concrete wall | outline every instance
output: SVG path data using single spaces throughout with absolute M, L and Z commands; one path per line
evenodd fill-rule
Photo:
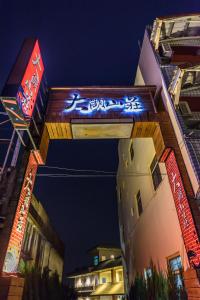
M 132 162 L 130 155 L 130 147 L 132 140 L 120 140 L 119 145 L 119 164 L 117 181 L 118 199 L 120 226 L 122 228 L 121 233 L 125 246 L 125 253 L 129 282 L 133 281 L 136 271 L 144 272 L 144 268 L 148 268 L 151 259 L 163 269 L 167 269 L 167 257 L 176 254 L 181 255 L 183 265 L 186 270 L 189 266 L 182 237 L 179 223 L 173 198 L 165 168 L 164 163 L 159 164 L 162 175 L 162 181 L 155 192 L 150 169 L 150 165 L 155 155 L 155 150 L 152 138 L 138 138 L 133 140 L 134 158 Z M 143 212 L 139 217 L 136 198 L 139 189 L 141 194 L 143 208 Z

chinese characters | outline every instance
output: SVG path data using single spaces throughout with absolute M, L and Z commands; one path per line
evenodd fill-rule
M 177 173 L 173 172 L 171 174 L 171 178 L 173 186 L 173 191 L 176 196 L 177 194 L 178 206 L 178 210 L 180 211 L 180 215 L 182 219 L 184 229 L 186 229 L 189 225 L 189 221 L 186 214 L 186 209 L 184 203 L 184 195 L 182 190 L 182 186 L 179 179 L 177 177 Z
M 17 271 L 21 251 L 22 243 L 24 235 L 27 219 L 34 183 L 35 178 L 37 170 L 38 164 L 33 153 L 30 153 L 29 159 L 24 179 L 16 212 L 12 229 L 4 262 L 3 270 L 8 273 Z
M 24 188 L 25 196 L 24 201 L 21 205 L 19 212 L 19 216 L 17 224 L 16 229 L 18 232 L 22 232 L 23 229 L 24 219 L 27 213 L 27 211 L 29 207 L 30 202 L 32 193 L 33 182 L 33 178 L 32 169 L 30 169 L 30 171 L 26 179 L 26 182 Z
M 166 160 L 166 168 L 173 197 L 178 216 L 183 237 L 189 261 L 191 266 L 195 268 L 200 268 L 200 245 L 199 240 L 193 219 L 188 200 L 180 173 L 175 156 L 174 152 L 172 149 Z
M 34 48 L 27 67 L 23 78 L 21 84 L 17 93 L 17 100 L 21 108 L 24 115 L 29 118 L 33 115 L 32 114 L 36 100 L 40 85 L 44 69 L 43 63 L 41 58 L 39 46 L 37 41 L 35 44 Z
M 122 113 L 130 113 L 139 112 L 143 110 L 144 109 L 140 101 L 139 97 L 135 96 L 126 96 L 120 99 L 102 98 L 88 98 L 80 97 L 79 93 L 75 93 L 72 95 L 72 99 L 67 99 L 66 102 L 67 104 L 65 108 L 65 112 L 69 112 L 76 111 L 80 112 L 82 114 L 90 114 L 94 112 L 106 112 L 112 110 L 121 110 Z

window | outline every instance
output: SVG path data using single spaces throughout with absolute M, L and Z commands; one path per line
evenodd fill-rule
M 38 265 L 41 267 L 43 267 L 44 254 L 45 250 L 45 240 L 43 238 L 41 241 L 39 253 L 40 251 L 40 253 Z
M 117 270 L 116 273 L 116 282 L 124 281 L 123 280 L 123 274 L 122 270 Z
M 129 148 L 131 160 L 132 162 L 134 158 L 134 153 L 133 142 L 131 142 L 130 149 Z
M 139 216 L 142 214 L 143 210 L 142 201 L 140 192 L 139 190 L 136 197 L 137 201 L 138 212 Z
M 23 244 L 23 250 L 24 252 L 28 252 L 29 250 L 29 246 L 31 235 L 32 227 L 30 223 L 30 222 L 27 221 L 27 223 L 25 233 Z
M 106 256 L 103 256 L 102 254 L 101 260 L 104 261 L 106 260 Z
M 146 281 L 147 279 L 152 277 L 152 270 L 149 266 L 148 268 L 144 269 L 144 275 Z
M 95 266 L 97 266 L 99 262 L 99 257 L 98 256 L 94 256 L 93 261 Z
M 36 250 L 36 254 L 35 263 L 36 267 L 40 267 L 40 265 L 41 259 L 40 259 L 42 252 L 41 254 L 42 244 L 42 238 L 40 234 L 38 234 L 38 241 Z
M 162 180 L 162 178 L 159 165 L 157 160 L 156 156 L 155 156 L 151 164 L 150 168 L 152 176 L 153 183 L 155 191 L 157 189 L 159 185 Z
M 104 277 L 102 277 L 102 283 L 106 283 L 106 278 Z
M 133 198 L 133 202 L 132 200 L 130 211 L 131 209 L 131 216 L 133 217 L 134 216 L 135 208 L 135 195 Z
M 135 208 L 131 207 L 131 214 L 132 218 L 134 215 L 134 209 Z
M 28 250 L 31 256 L 33 256 L 34 252 L 35 252 L 34 250 L 36 245 L 37 237 L 37 233 L 34 226 L 32 226 L 32 230 L 30 242 L 29 246 L 29 250 Z
M 182 267 L 181 257 L 180 256 L 176 256 L 172 258 L 170 258 L 168 259 L 168 263 L 169 271 L 173 274 L 175 279 L 175 283 L 177 286 L 177 287 L 181 288 L 183 286 L 181 273 Z
M 122 199 L 122 188 L 120 186 L 119 191 L 119 203 Z

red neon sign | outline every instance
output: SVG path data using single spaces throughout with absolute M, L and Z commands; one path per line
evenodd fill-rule
M 173 195 L 178 216 L 183 237 L 183 238 L 187 253 L 191 266 L 195 268 L 200 267 L 200 243 L 195 226 L 191 211 L 186 194 L 178 167 L 175 156 L 174 151 L 171 151 L 165 162 L 169 181 L 171 189 Z
M 44 67 L 43 63 L 39 46 L 38 39 L 36 42 L 29 61 L 22 80 L 21 84 L 17 93 L 17 99 L 20 106 L 25 117 L 30 118 L 32 115 L 40 85 L 42 77 L 44 71 Z
M 16 212 L 8 246 L 5 259 L 3 268 L 3 272 L 9 273 L 13 273 L 17 272 L 18 264 L 19 262 L 22 245 L 26 224 L 29 208 L 31 200 L 32 192 L 36 175 L 38 164 L 32 151 L 30 154 L 28 163 L 20 196 Z

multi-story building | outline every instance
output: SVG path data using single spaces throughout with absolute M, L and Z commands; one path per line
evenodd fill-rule
M 91 249 L 90 253 L 93 257 L 93 265 L 91 266 L 76 270 L 76 271 L 68 275 L 68 279 L 69 278 L 73 279 L 74 283 L 74 287 L 77 293 L 78 300 L 88 300 L 91 298 L 95 300 L 119 300 L 123 299 L 124 295 L 124 284 L 123 269 L 121 255 L 121 249 L 113 247 L 102 245 Z
M 64 245 L 63 243 L 54 229 L 51 224 L 48 216 L 46 212 L 41 203 L 37 199 L 33 194 L 29 211 L 23 243 L 21 255 L 20 266 L 22 269 L 26 266 L 27 268 L 36 267 L 42 271 L 46 267 L 52 272 L 56 272 L 59 276 L 60 280 L 62 280 L 64 260 Z
M 200 89 L 200 14 L 177 17 L 157 18 L 152 27 L 146 28 L 134 86 L 122 87 L 51 87 L 48 91 L 38 40 L 32 39 L 26 40 L 6 83 L 1 98 L 1 124 L 9 127 L 6 136 L 2 130 L 2 140 L 6 145 L 0 156 L 0 240 L 0 269 L 2 276 L 0 281 L 4 283 L 6 278 L 9 287 L 11 276 L 18 273 L 19 259 L 32 257 L 36 265 L 44 266 L 40 252 L 34 256 L 34 249 L 29 254 L 30 237 L 34 231 L 31 225 L 27 225 L 27 234 L 25 239 L 24 235 L 30 201 L 38 166 L 45 164 L 50 140 L 55 139 L 119 138 L 119 168 L 117 177 L 120 230 L 123 263 L 126 267 L 126 275 L 130 285 L 134 280 L 136 272 L 149 272 L 151 260 L 163 270 L 169 268 L 176 273 L 180 283 L 179 267 L 187 271 L 185 281 L 190 296 L 200 299 L 199 271 L 200 267 L 200 209 L 199 205 L 200 195 L 199 183 L 200 177 L 200 107 L 199 103 Z M 95 254 L 98 265 L 90 269 L 98 274 L 98 287 L 89 295 L 95 297 L 111 297 L 122 295 L 115 284 L 111 282 L 115 272 L 111 272 L 114 259 L 102 260 Z M 45 236 L 54 245 L 49 235 L 45 235 L 40 223 L 33 215 L 40 229 L 40 238 L 35 239 L 38 243 L 38 249 L 45 248 L 41 236 Z M 102 282 L 99 274 L 108 261 L 110 282 Z M 44 264 L 48 264 L 51 252 L 48 246 L 48 254 L 44 256 Z M 24 239 L 24 252 L 21 246 Z M 89 269 L 83 274 L 89 274 Z M 107 255 L 101 253 L 100 257 Z
M 188 246 L 193 238 L 189 232 L 183 231 L 193 221 L 187 219 L 184 203 L 182 202 L 183 196 L 180 180 L 188 175 L 191 188 L 194 196 L 188 196 L 189 204 L 197 231 L 199 230 L 199 190 L 200 168 L 200 105 L 199 101 L 200 93 L 200 15 L 188 15 L 179 17 L 157 18 L 152 27 L 146 28 L 134 85 L 157 85 L 157 91 L 154 101 L 157 110 L 167 112 L 176 138 L 176 146 L 181 151 L 177 159 L 187 170 L 179 176 L 175 170 L 168 172 L 166 164 L 156 156 L 155 141 L 143 132 L 142 137 L 138 138 L 119 140 L 119 164 L 117 180 L 120 229 L 121 241 L 123 256 L 126 261 L 126 270 L 130 285 L 134 280 L 136 272 L 144 272 L 148 270 L 151 259 L 157 265 L 164 270 L 168 268 L 178 273 L 178 268 L 183 267 L 186 271 L 189 267 L 189 258 L 195 255 L 194 251 L 188 251 Z M 167 139 L 171 132 L 165 132 Z M 195 249 L 199 251 L 198 242 Z M 196 263 L 195 268 L 200 267 Z M 184 184 L 185 189 L 189 188 Z

